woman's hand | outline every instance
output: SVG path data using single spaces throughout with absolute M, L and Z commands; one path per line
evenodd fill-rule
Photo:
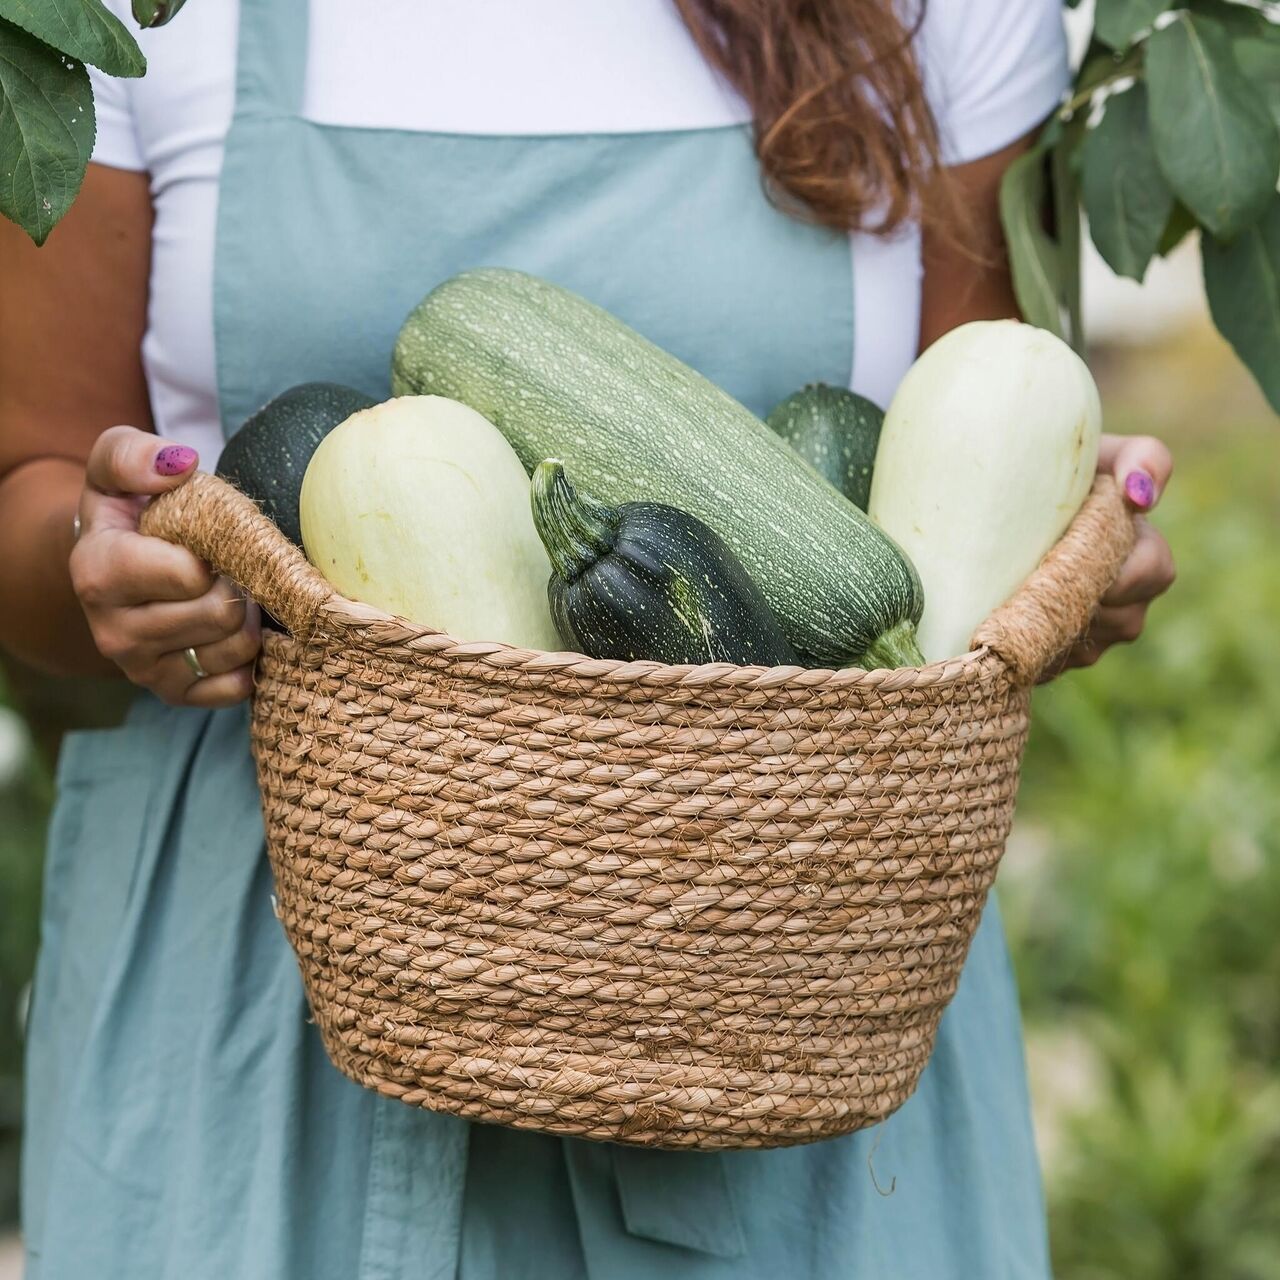
M 1133 642 L 1141 635 L 1150 603 L 1170 588 L 1175 578 L 1175 566 L 1170 548 L 1161 534 L 1139 513 L 1137 520 L 1137 541 L 1114 584 L 1106 594 L 1085 636 L 1074 646 L 1059 670 L 1093 665 L 1110 645 Z M 1165 444 L 1152 437 L 1102 436 L 1098 471 L 1114 475 L 1132 509 L 1140 513 L 1151 511 L 1163 493 L 1172 471 L 1172 458 Z
M 153 434 L 121 425 L 102 433 L 91 450 L 79 508 L 80 536 L 69 559 L 72 582 L 100 651 L 120 667 L 128 678 L 173 705 L 224 707 L 244 700 L 252 690 L 252 665 L 261 645 L 258 606 L 245 600 L 230 581 L 214 578 L 205 564 L 187 550 L 138 532 L 138 517 L 147 497 L 178 487 L 195 471 L 196 451 L 164 442 Z M 183 652 L 193 649 L 201 677 Z

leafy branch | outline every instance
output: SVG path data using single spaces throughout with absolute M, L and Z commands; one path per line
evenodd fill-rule
M 0 0 L 0 213 L 22 226 L 37 244 L 42 244 L 77 196 L 94 143 L 96 128 L 92 90 L 86 64 L 115 77 L 139 77 L 146 71 L 146 61 L 134 37 L 100 0 Z M 142 27 L 162 24 L 180 8 L 184 0 L 134 0 L 134 18 Z
M 1194 229 L 1201 232 L 1205 286 L 1213 319 L 1280 412 L 1280 22 L 1280 4 L 1259 0 L 1190 0 L 1175 7 L 1162 0 L 1098 0 L 1092 41 L 1072 91 L 1030 152 L 1011 167 L 1002 191 L 1002 212 L 1019 301 L 1028 319 L 1082 346 L 1079 300 L 1080 210 L 1083 206 L 1092 240 L 1105 261 L 1120 275 L 1141 281 L 1154 257 L 1167 255 Z M 1053 191 L 1053 217 L 1046 216 Z

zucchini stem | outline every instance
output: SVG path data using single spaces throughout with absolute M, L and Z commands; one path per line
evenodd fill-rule
M 534 523 L 557 575 L 567 581 L 574 580 L 614 547 L 618 526 L 617 511 L 578 492 L 570 482 L 560 461 L 551 459 L 540 462 L 533 472 L 531 487 L 531 504 Z
M 887 668 L 916 667 L 927 665 L 918 645 L 914 624 L 907 622 L 902 622 L 879 636 L 865 652 L 859 665 L 868 670 Z

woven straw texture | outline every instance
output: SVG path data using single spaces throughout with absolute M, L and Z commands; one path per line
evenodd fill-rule
M 1102 480 L 1069 531 L 1021 593 L 979 629 L 974 654 L 918 670 L 865 672 L 627 664 L 457 641 L 339 597 L 248 500 L 213 477 L 201 476 L 147 508 L 143 528 L 188 546 L 245 587 L 292 632 L 266 635 L 253 708 L 253 740 L 279 909 L 329 1056 L 353 1080 L 404 1102 L 481 1120 L 595 1139 L 674 1148 L 738 1148 L 803 1143 L 880 1121 L 912 1093 L 957 980 L 1009 830 L 1027 724 L 1028 687 L 1081 631 L 1132 542 L 1132 527 L 1113 485 Z

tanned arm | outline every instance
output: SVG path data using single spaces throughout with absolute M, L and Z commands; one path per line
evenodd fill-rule
M 948 170 L 952 201 L 968 214 L 969 225 L 956 235 L 944 201 L 935 199 L 926 218 L 923 249 L 924 269 L 920 346 L 922 351 L 951 329 L 970 321 L 1013 318 L 1019 315 L 999 213 L 999 191 L 1002 178 L 1011 163 L 1032 145 L 1032 134 L 989 156 Z
M 139 350 L 146 321 L 151 242 L 152 212 L 147 174 L 90 165 L 80 196 L 43 248 L 36 248 L 19 228 L 0 218 L 0 506 L 5 552 L 0 558 L 0 645 L 31 665 L 56 673 L 121 675 L 118 667 L 99 653 L 72 586 L 68 565 L 73 526 L 91 447 L 104 430 L 122 422 L 153 430 Z

